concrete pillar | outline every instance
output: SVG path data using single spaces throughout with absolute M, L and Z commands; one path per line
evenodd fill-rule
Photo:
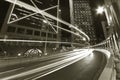
M 1 34 L 5 35 L 7 30 L 8 24 L 8 18 L 9 20 L 11 15 L 13 8 L 14 10 L 14 5 L 12 4 L 10 4 L 10 6 L 7 12 L 3 25 L 2 24 Z

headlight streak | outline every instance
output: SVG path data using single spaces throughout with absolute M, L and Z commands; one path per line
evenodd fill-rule
M 44 41 L 32 40 L 22 40 L 18 39 L 20 40 L 16 39 L 0 39 L 1 43 L 2 41 L 5 42 L 23 42 L 36 43 L 57 43 L 70 44 L 77 44 L 85 46 L 83 45 L 85 44 L 75 43 L 69 42 L 65 42 L 53 41 Z
M 83 51 L 84 53 L 81 53 L 81 57 L 79 57 L 74 60 L 71 60 L 70 63 L 66 63 L 66 64 L 60 65 L 60 67 L 57 68 L 58 68 L 47 73 L 42 75 L 40 77 L 38 73 L 38 77 L 35 77 L 35 78 L 32 77 L 33 78 L 32 80 L 35 80 L 47 75 L 51 73 L 52 73 L 67 66 L 68 66 L 88 56 L 92 53 L 93 50 L 92 49 L 87 51 L 90 51 L 91 53 L 86 52 L 87 50 L 86 51 Z M 24 80 L 30 80 L 30 78 Z M 79 52 L 75 52 L 77 53 L 80 54 Z M 86 53 L 86 54 L 85 54 Z
M 47 23 L 48 23 L 53 30 L 57 33 L 58 33 L 58 30 L 57 32 L 51 23 L 50 23 L 46 16 L 44 16 L 41 12 L 39 12 L 40 11 L 38 7 L 33 1 L 34 0 L 30 0 L 34 6 L 38 11 L 39 13 L 41 13 L 41 14 L 45 20 L 46 22 Z
M 99 51 L 105 54 L 107 57 L 109 59 L 111 55 L 110 51 L 103 49 L 93 49 L 93 50 Z
M 32 16 L 36 14 L 38 14 L 38 12 L 37 12 L 30 14 L 26 16 L 19 18 L 13 21 L 9 21 L 8 19 L 8 24 L 15 23 L 13 22 L 19 21 L 28 17 Z M 55 6 L 42 10 L 45 11 L 56 8 L 58 6 Z M 12 14 L 11 13 L 11 15 L 12 15 Z
M 80 54 L 75 56 L 59 61 L 51 64 L 49 64 L 45 66 L 41 67 L 31 70 L 25 72 L 10 76 L 0 79 L 3 80 L 8 80 L 21 77 L 25 76 L 39 72 L 49 69 L 56 66 L 61 66 L 61 67 L 58 68 L 47 73 L 33 79 L 31 80 L 34 80 L 38 78 L 42 77 L 49 74 L 58 70 L 65 67 L 78 61 L 91 54 L 93 50 L 92 49 L 90 50 L 86 49 L 86 51 L 77 52 L 75 52 Z M 69 61 L 69 64 L 67 64 L 63 66 L 62 66 L 64 63 L 68 63 Z
M 53 26 L 65 31 L 66 31 L 73 34 L 77 36 L 82 37 L 82 36 L 72 31 L 61 27 L 56 25 L 53 25 Z

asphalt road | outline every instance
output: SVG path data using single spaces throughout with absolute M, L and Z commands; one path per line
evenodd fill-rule
M 93 52 L 95 53 L 91 54 L 83 59 L 76 62 L 68 66 L 54 72 L 45 76 L 42 77 L 40 76 L 48 73 L 60 67 L 61 65 L 59 65 L 54 67 L 54 64 L 53 67 L 49 68 L 49 66 L 47 69 L 43 70 L 45 67 L 42 68 L 42 71 L 38 71 L 36 70 L 40 70 L 42 66 L 44 66 L 48 64 L 51 64 L 57 62 L 61 63 L 61 62 L 70 57 L 70 58 L 74 56 L 76 56 L 80 53 L 75 54 L 73 53 L 70 55 L 65 55 L 63 58 L 63 56 L 58 58 L 50 59 L 43 61 L 39 61 L 28 63 L 20 64 L 9 66 L 2 68 L 0 68 L 0 80 L 97 80 L 106 63 L 106 59 L 105 55 L 99 52 Z M 26 76 L 26 72 L 29 73 L 29 70 L 31 74 L 32 73 L 33 74 L 27 75 Z M 71 61 L 67 61 L 67 63 L 62 64 L 62 65 L 66 65 L 66 64 Z M 36 71 L 35 73 L 34 73 L 31 72 Z M 80 55 L 82 55 L 81 52 Z M 30 71 L 32 70 L 33 68 L 33 71 Z M 22 77 L 21 75 L 22 73 Z
M 84 59 L 77 62 L 69 66 L 57 71 L 53 73 L 38 79 L 36 80 L 98 80 L 98 78 L 100 75 L 100 74 L 102 71 L 106 63 L 106 59 L 105 55 L 100 53 L 101 52 L 93 52 L 95 53 L 85 58 Z

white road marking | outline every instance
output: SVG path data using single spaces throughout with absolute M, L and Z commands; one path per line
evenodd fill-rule
M 0 72 L 0 75 L 7 73 L 13 72 L 24 68 L 25 67 L 20 67 L 22 68 L 13 69 L 8 71 Z
M 8 80 L 16 78 L 25 76 L 36 73 L 42 71 L 49 69 L 53 67 L 61 65 L 65 63 L 76 59 L 79 58 L 83 57 L 83 56 L 91 54 L 91 52 L 94 50 L 89 49 L 91 50 L 86 49 L 85 51 L 77 52 L 75 53 L 84 53 L 82 54 L 81 54 L 68 58 L 54 63 L 46 65 L 46 66 L 41 67 L 31 70 L 18 74 L 10 76 L 0 79 L 1 80 Z M 51 72 L 50 71 L 50 73 L 51 73 Z M 46 75 L 46 74 L 45 73 L 45 75 Z
M 39 74 L 31 77 L 29 78 L 23 79 L 26 80 L 35 80 L 42 77 L 54 72 L 61 69 L 74 63 L 84 58 L 90 54 L 92 53 L 87 53 L 89 54 L 82 54 L 79 58 L 78 55 L 76 59 L 75 59 L 65 63 L 61 65 L 58 65 L 60 66 L 44 74 L 40 75 Z M 91 50 L 90 52 L 92 52 Z

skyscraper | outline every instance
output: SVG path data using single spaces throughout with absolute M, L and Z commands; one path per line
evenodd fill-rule
M 94 19 L 92 15 L 92 10 L 90 4 L 90 0 L 69 0 L 70 6 L 70 12 L 71 24 L 72 24 L 80 29 L 86 33 L 90 38 L 90 44 L 92 45 L 96 44 L 96 39 L 95 30 Z M 77 38 L 74 36 L 72 36 L 72 41 L 74 42 L 79 41 L 79 38 Z

